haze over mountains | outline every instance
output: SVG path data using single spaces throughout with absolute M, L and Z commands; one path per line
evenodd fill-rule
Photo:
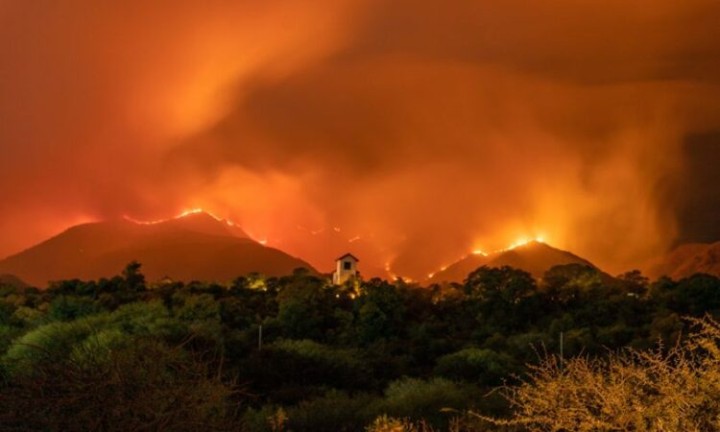
M 308 263 L 276 249 L 264 246 L 248 237 L 241 229 L 226 221 L 217 219 L 207 213 L 197 212 L 169 220 L 147 223 L 128 220 L 106 221 L 79 225 L 26 250 L 0 261 L 0 273 L 13 275 L 32 285 L 43 287 L 50 281 L 76 278 L 89 280 L 118 275 L 131 260 L 139 261 L 143 266 L 142 271 L 150 281 L 167 277 L 182 281 L 199 280 L 224 282 L 255 271 L 270 276 L 290 274 L 295 268 L 303 267 L 315 271 Z

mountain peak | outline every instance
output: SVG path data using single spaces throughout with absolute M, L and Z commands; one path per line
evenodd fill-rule
M 177 280 L 227 281 L 248 273 L 255 272 L 273 276 L 289 274 L 296 268 L 303 267 L 315 271 L 310 265 L 277 249 L 266 247 L 252 240 L 238 227 L 207 212 L 193 211 L 170 219 L 154 221 L 141 221 L 130 219 L 95 222 L 71 227 L 62 233 L 26 250 L 0 261 L 0 274 L 5 273 L 13 274 L 36 286 L 45 286 L 48 281 L 79 278 L 87 280 L 115 276 L 129 261 L 139 261 L 143 266 L 143 271 L 150 281 L 167 276 Z
M 469 273 L 482 266 L 496 267 L 511 266 L 531 273 L 534 277 L 539 278 L 548 270 L 555 266 L 575 263 L 595 267 L 592 263 L 569 252 L 554 247 L 542 241 L 536 240 L 530 240 L 490 254 L 470 254 L 444 269 L 432 275 L 430 279 L 435 282 L 449 281 L 460 282 L 464 280 Z
M 507 252 L 517 250 L 524 250 L 545 249 L 551 249 L 560 250 L 551 246 L 544 242 L 539 240 L 535 239 L 519 243 L 508 248 L 500 252 Z

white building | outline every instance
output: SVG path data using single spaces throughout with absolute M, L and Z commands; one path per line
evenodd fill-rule
M 349 253 L 348 253 L 336 259 L 336 269 L 333 275 L 333 283 L 337 285 L 342 285 L 347 281 L 358 277 L 357 263 L 359 262 L 359 259 Z

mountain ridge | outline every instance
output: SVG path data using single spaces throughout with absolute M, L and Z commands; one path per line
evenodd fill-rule
M 248 273 L 255 272 L 275 276 L 291 273 L 295 268 L 302 267 L 315 271 L 307 262 L 276 249 L 264 246 L 249 238 L 241 229 L 208 214 L 196 212 L 185 216 L 158 222 L 144 223 L 123 219 L 96 222 L 77 225 L 69 228 L 59 234 L 0 261 L 0 273 L 12 274 L 33 285 L 44 286 L 51 281 L 65 279 L 92 279 L 115 276 L 130 261 L 139 261 L 148 280 L 156 280 L 166 277 L 185 281 L 194 280 L 225 281 Z
M 471 254 L 464 257 L 428 278 L 429 282 L 462 282 L 469 273 L 482 266 L 495 267 L 509 266 L 526 271 L 536 278 L 541 278 L 546 271 L 556 265 L 575 264 L 586 265 L 599 270 L 596 266 L 589 261 L 570 252 L 555 248 L 543 242 L 537 241 L 531 241 L 522 245 L 488 254 Z

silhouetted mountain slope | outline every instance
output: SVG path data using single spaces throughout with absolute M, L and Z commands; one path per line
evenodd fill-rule
M 678 280 L 692 275 L 698 273 L 705 273 L 720 277 L 720 242 L 710 244 L 696 243 L 680 245 L 676 248 L 650 266 L 646 273 L 652 278 L 656 278 L 662 276 L 668 276 L 673 279 Z
M 264 246 L 248 238 L 241 229 L 203 213 L 196 213 L 184 217 L 151 224 L 141 224 L 126 220 L 99 222 L 75 226 L 56 236 L 0 262 L 0 272 L 13 274 L 37 286 L 45 286 L 48 281 L 73 278 L 92 279 L 117 275 L 129 261 L 135 260 L 143 263 L 143 271 L 149 280 L 156 280 L 166 276 L 178 280 L 192 280 L 225 281 L 252 272 L 274 275 L 290 274 L 294 268 L 303 267 L 313 270 L 310 265 L 279 250 Z
M 526 271 L 537 278 L 541 278 L 546 271 L 555 266 L 575 263 L 595 267 L 592 263 L 569 252 L 558 249 L 541 242 L 532 241 L 524 245 L 486 255 L 476 254 L 469 255 L 432 276 L 430 282 L 462 282 L 469 273 L 482 266 L 496 267 L 509 266 Z

